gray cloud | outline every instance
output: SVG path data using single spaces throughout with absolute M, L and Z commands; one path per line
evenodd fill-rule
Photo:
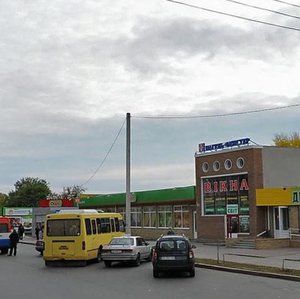
M 147 73 L 166 72 L 169 66 L 168 62 L 164 62 L 166 58 L 173 57 L 178 60 L 191 58 L 191 56 L 202 56 L 204 60 L 217 58 L 223 60 L 228 60 L 237 58 L 259 60 L 263 61 L 270 60 L 278 55 L 283 55 L 287 56 L 293 53 L 299 47 L 300 43 L 296 32 L 288 34 L 282 29 L 275 30 L 263 27 L 262 25 L 254 27 L 253 31 L 247 31 L 228 25 L 215 24 L 209 21 L 205 21 L 188 18 L 172 19 L 148 19 L 144 18 L 139 20 L 132 29 L 133 38 L 124 37 L 115 41 L 118 47 L 113 47 L 116 52 L 115 56 L 128 65 L 129 68 L 136 70 L 142 73 Z
M 299 47 L 298 33 L 256 25 L 245 30 L 222 23 L 171 15 L 148 14 L 148 10 L 143 8 L 137 15 L 131 14 L 131 6 L 123 14 L 124 2 L 118 0 L 118 5 L 111 5 L 111 1 L 88 1 L 80 3 L 76 1 L 29 1 L 15 1 L 0 2 L 0 122 L 0 167 L 0 192 L 5 192 L 19 179 L 25 176 L 35 176 L 48 180 L 56 190 L 66 185 L 81 184 L 87 180 L 104 158 L 124 120 L 126 112 L 132 112 L 132 189 L 137 190 L 194 184 L 193 156 L 199 142 L 213 143 L 250 135 L 257 143 L 270 144 L 275 133 L 283 131 L 289 132 L 299 130 L 297 109 L 219 118 L 152 120 L 133 117 L 147 115 L 207 115 L 261 109 L 300 102 L 299 96 L 289 96 L 284 93 L 275 95 L 259 90 L 254 93 L 255 82 L 249 87 L 235 90 L 226 94 L 226 88 L 213 79 L 207 88 L 203 82 L 193 82 L 191 76 L 206 70 L 214 65 L 222 64 L 223 68 L 233 65 L 231 75 L 234 81 L 235 67 L 250 61 L 258 61 L 273 70 L 273 64 L 285 66 L 296 62 L 293 55 Z M 89 192 L 123 192 L 125 187 L 125 127 L 103 167 L 87 185 Z M 252 73 L 261 71 L 260 65 L 254 65 Z M 243 82 L 254 79 L 244 76 Z

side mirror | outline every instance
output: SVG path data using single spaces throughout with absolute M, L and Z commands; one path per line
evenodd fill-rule
M 193 249 L 197 248 L 193 243 L 192 248 Z

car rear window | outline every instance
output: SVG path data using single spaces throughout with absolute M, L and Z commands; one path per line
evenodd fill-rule
M 132 238 L 115 238 L 113 239 L 112 239 L 110 244 L 113 245 L 134 245 L 134 239 Z
M 165 252 L 172 251 L 186 251 L 188 248 L 187 242 L 183 240 L 164 240 L 159 243 L 159 249 L 162 251 L 167 251 Z

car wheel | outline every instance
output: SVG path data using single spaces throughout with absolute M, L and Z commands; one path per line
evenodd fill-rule
M 104 261 L 106 267 L 111 267 L 111 261 Z
M 193 270 L 190 270 L 190 277 L 195 277 L 195 269 L 191 269 Z
M 158 269 L 157 271 L 154 267 L 153 270 L 153 276 L 154 278 L 158 278 L 159 276 L 159 274 Z
M 141 262 L 140 258 L 140 254 L 138 254 L 136 260 L 135 261 L 135 265 L 138 266 L 139 266 Z

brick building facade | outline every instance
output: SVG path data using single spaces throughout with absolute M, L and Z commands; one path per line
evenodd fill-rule
M 299 185 L 300 179 L 300 149 L 266 146 L 250 145 L 250 139 L 242 139 L 237 141 L 206 146 L 202 144 L 199 151 L 195 155 L 196 183 L 196 198 L 198 221 L 197 231 L 199 240 L 222 240 L 241 237 L 257 238 L 259 236 L 286 237 L 281 226 L 281 234 L 277 231 L 275 217 L 279 217 L 276 213 L 281 213 L 282 221 L 288 223 L 290 218 L 294 220 L 295 225 L 299 226 L 299 204 L 293 207 L 281 204 L 283 199 L 277 197 L 277 202 L 272 205 L 257 205 L 258 196 L 257 191 L 266 188 L 286 187 Z

